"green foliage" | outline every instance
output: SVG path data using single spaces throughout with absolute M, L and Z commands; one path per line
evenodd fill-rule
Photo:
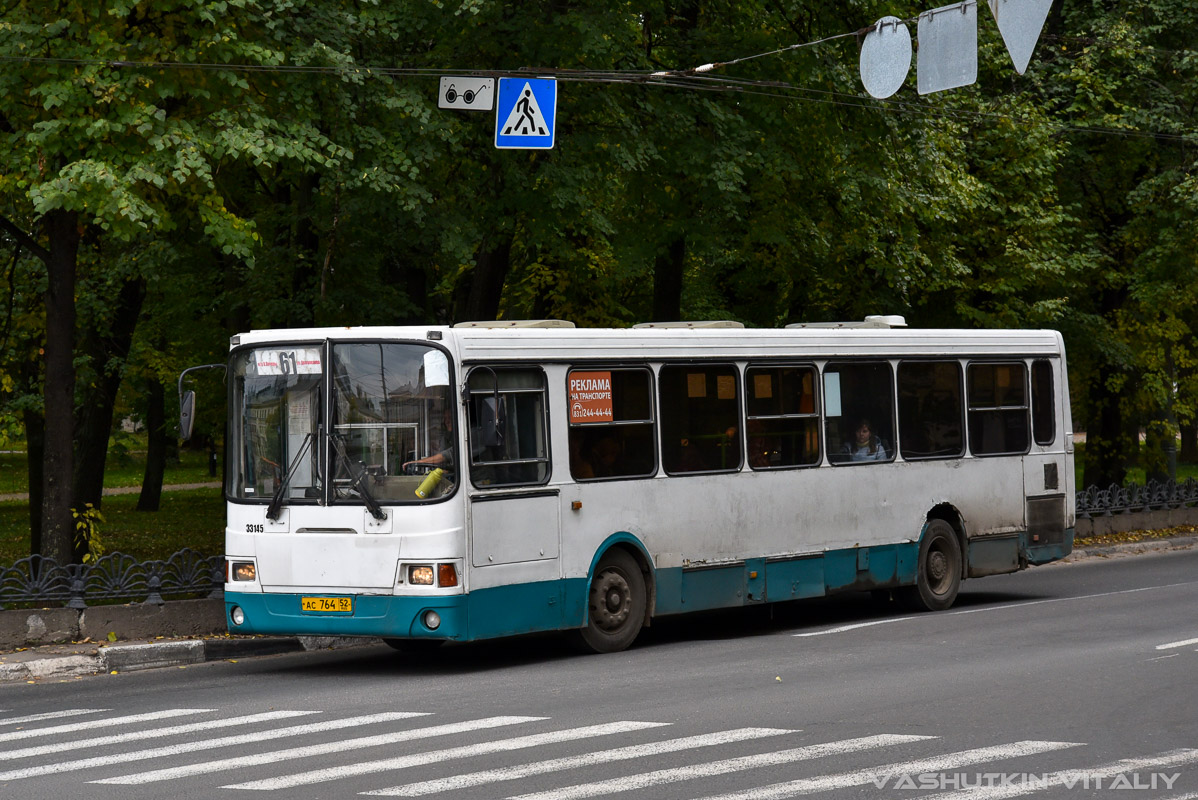
M 94 507 L 91 503 L 87 503 L 82 509 L 72 509 L 75 529 L 75 541 L 76 547 L 84 551 L 82 559 L 84 563 L 93 563 L 103 556 L 106 550 L 104 542 L 101 536 L 99 525 L 105 521 L 99 509 Z
M 635 76 L 739 58 L 858 29 L 886 14 L 911 16 L 923 7 L 749 0 L 638 3 L 465 0 L 348 3 L 343 0 L 126 0 L 110 3 L 14 4 L 0 23 L 0 55 L 10 59 L 0 78 L 0 217 L 39 242 L 38 219 L 53 208 L 79 212 L 82 228 L 76 296 L 79 330 L 101 341 L 119 326 L 122 292 L 131 282 L 144 284 L 145 297 L 128 357 L 103 357 L 81 345 L 76 362 L 81 405 L 106 376 L 122 379 L 116 414 L 146 421 L 154 388 L 165 387 L 168 420 L 174 416 L 174 379 L 184 367 L 224 360 L 230 335 L 250 328 L 451 322 L 476 314 L 569 318 L 582 325 L 626 325 L 651 318 L 663 275 L 679 269 L 683 318 L 732 318 L 758 327 L 899 312 L 914 326 L 1056 327 L 1067 336 L 1075 426 L 1089 430 L 1094 480 L 1114 479 L 1133 461 L 1140 428 L 1160 429 L 1159 440 L 1198 417 L 1198 184 L 1194 153 L 1198 60 L 1189 37 L 1198 9 L 1176 0 L 1121 4 L 1057 4 L 1026 75 L 1016 76 L 988 11 L 979 15 L 979 83 L 965 89 L 917 98 L 913 76 L 893 101 L 872 101 L 861 91 L 853 38 L 738 62 L 684 88 L 661 81 L 595 82 L 575 70 Z M 26 241 L 0 228 L 0 445 L 18 438 L 26 415 L 41 413 L 45 269 Z M 546 153 L 494 149 L 494 116 L 437 109 L 437 78 L 445 71 L 528 69 L 560 75 L 557 145 Z M 225 414 L 220 376 L 208 372 L 192 379 L 201 396 L 196 434 L 219 442 Z M 734 92 L 731 81 L 770 81 Z

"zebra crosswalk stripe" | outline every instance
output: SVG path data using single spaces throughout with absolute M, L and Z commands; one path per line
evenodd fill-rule
M 683 751 L 799 732 L 795 730 L 768 728 L 744 728 L 709 734 L 699 735 L 625 747 L 515 766 L 448 777 L 360 793 L 364 795 L 412 797 L 454 792 L 474 786 L 496 783 L 583 767 Z
M 108 712 L 112 709 L 98 708 L 100 709 L 69 709 L 53 712 L 48 712 L 13 718 L 0 718 L 0 725 L 5 725 L 22 724 L 53 719 L 59 719 L 69 717 Z
M 1043 782 L 1033 781 L 1005 786 L 970 787 L 969 790 L 935 795 L 937 800 L 1000 800 L 1026 795 L 1044 788 L 1069 785 L 1072 780 L 1074 786 L 1079 785 L 1082 779 L 1111 778 L 1121 774 L 1143 769 L 1160 768 L 1198 762 L 1198 749 L 1180 749 L 1149 757 L 1132 758 L 1080 770 L 1067 770 L 1051 773 Z
M 884 734 L 806 746 L 768 753 L 739 757 L 685 767 L 665 769 L 603 781 L 560 788 L 550 791 L 522 795 L 508 800 L 572 800 L 600 795 L 614 794 L 652 786 L 819 758 L 827 756 L 861 751 L 932 739 L 937 737 L 912 735 L 892 735 Z
M 404 756 L 313 771 L 272 779 L 222 786 L 221 788 L 260 790 L 273 790 L 311 784 L 360 775 L 401 769 L 491 753 L 503 752 L 595 737 L 665 726 L 670 723 L 640 722 L 625 721 L 532 735 Z
M 319 744 L 225 759 L 93 781 L 93 783 L 128 785 L 170 780 L 198 774 L 212 775 L 232 769 L 325 755 L 332 753 L 448 735 L 543 720 L 543 717 L 512 716 L 498 716 L 482 719 L 413 729 L 371 736 L 327 742 Z
M 894 763 L 873 768 L 778 783 L 743 791 L 702 798 L 701 800 L 774 800 L 874 783 L 889 776 L 942 771 L 968 765 L 1042 753 L 1078 746 L 1082 743 L 1045 741 L 1022 741 L 1008 744 L 961 751 L 923 759 Z
M 116 727 L 127 724 L 212 712 L 214 709 L 169 709 L 155 712 L 108 718 L 35 729 L 0 733 L 0 742 L 39 737 L 99 728 Z
M 159 738 L 209 730 L 214 730 L 315 714 L 315 711 L 272 711 L 238 717 L 232 717 L 160 728 L 149 729 L 99 737 L 43 745 L 8 751 L 0 751 L 0 760 L 11 760 L 99 746 L 108 746 L 125 742 Z
M 427 715 L 415 712 L 384 712 L 378 714 L 319 722 L 265 731 L 183 743 L 144 750 L 126 752 L 8 771 L 0 773 L 0 782 L 117 764 L 252 743 L 271 739 L 316 733 L 368 724 L 385 722 Z

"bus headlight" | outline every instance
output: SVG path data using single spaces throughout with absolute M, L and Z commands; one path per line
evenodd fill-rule
M 232 621 L 235 625 L 240 626 L 245 623 L 245 612 L 238 606 L 233 606 L 230 611 L 230 616 Z
M 440 616 L 436 611 L 430 610 L 425 612 L 423 619 L 425 625 L 431 630 L 436 630 L 442 622 Z
M 232 562 L 231 567 L 232 581 L 247 581 L 251 582 L 256 580 L 256 568 L 254 563 L 250 562 Z
M 420 566 L 409 566 L 408 571 L 408 582 L 412 585 L 433 585 L 434 579 L 434 573 L 432 565 L 422 565 Z

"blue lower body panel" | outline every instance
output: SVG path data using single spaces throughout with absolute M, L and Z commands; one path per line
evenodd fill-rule
M 463 595 L 415 597 L 403 596 L 354 595 L 352 613 L 303 612 L 300 594 L 225 593 L 226 617 L 230 633 L 440 639 L 466 641 L 542 631 L 578 628 L 587 622 L 588 579 L 573 578 L 482 589 Z M 657 570 L 654 574 L 655 615 L 662 615 L 822 596 L 829 593 L 913 585 L 916 579 L 919 546 L 917 541 L 864 548 L 848 548 L 808 556 L 753 559 L 727 564 Z M 967 575 L 997 574 L 1058 560 L 1072 552 L 1074 529 L 1067 529 L 1059 541 L 1031 544 L 1026 533 L 969 541 Z M 442 620 L 435 631 L 424 624 L 425 613 L 435 610 Z M 234 605 L 244 610 L 246 622 L 236 626 L 229 615 Z
M 238 634 L 257 634 L 418 638 L 462 640 L 467 638 L 468 626 L 467 596 L 404 597 L 369 595 L 352 595 L 354 610 L 350 613 L 336 613 L 304 612 L 301 608 L 301 594 L 253 593 L 225 592 L 226 620 L 230 632 Z M 437 611 L 442 621 L 436 630 L 429 629 L 423 621 L 426 611 Z M 234 624 L 230 615 L 234 606 L 240 607 L 245 614 L 243 625 Z M 321 596 L 315 593 L 306 593 L 302 596 Z

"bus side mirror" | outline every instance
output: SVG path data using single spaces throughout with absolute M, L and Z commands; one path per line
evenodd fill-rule
M 195 400 L 195 392 L 189 389 L 180 396 L 180 438 L 184 441 L 188 440 L 191 436 L 194 422 Z

